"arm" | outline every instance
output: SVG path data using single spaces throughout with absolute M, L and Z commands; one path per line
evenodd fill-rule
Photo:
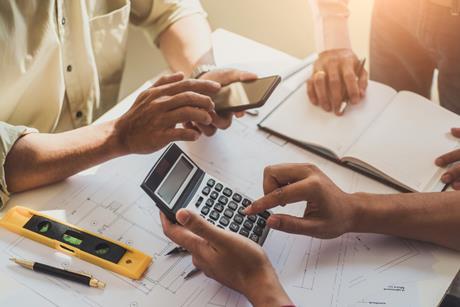
M 17 140 L 6 156 L 5 171 L 6 182 L 10 192 L 18 192 L 55 182 L 66 178 L 87 168 L 116 157 L 132 153 L 138 153 L 143 154 L 153 152 L 165 146 L 170 142 L 178 140 L 192 141 L 197 139 L 199 135 L 194 129 L 188 129 L 176 128 L 176 124 L 192 120 L 204 124 L 209 124 L 212 120 L 209 113 L 213 108 L 213 104 L 208 95 L 215 93 L 220 89 L 220 85 L 214 82 L 199 80 L 183 80 L 184 76 L 180 74 L 162 77 L 156 84 L 139 95 L 132 107 L 124 115 L 117 119 L 103 124 L 89 126 L 58 134 L 46 134 L 34 133 L 26 135 Z
M 361 193 L 349 194 L 342 191 L 323 173 L 316 166 L 305 164 L 287 164 L 267 168 L 264 175 L 264 192 L 267 194 L 246 209 L 246 214 L 253 214 L 281 204 L 308 201 L 303 218 L 280 214 L 275 214 L 270 217 L 267 223 L 270 227 L 288 232 L 308 235 L 321 238 L 334 238 L 348 232 L 365 232 L 391 235 L 430 242 L 454 249 L 460 250 L 460 239 L 458 235 L 458 228 L 460 224 L 460 192 L 420 193 L 385 195 L 381 195 Z

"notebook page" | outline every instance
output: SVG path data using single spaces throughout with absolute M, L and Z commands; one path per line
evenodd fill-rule
M 341 157 L 347 150 L 359 137 L 383 110 L 392 99 L 396 92 L 390 87 L 370 81 L 366 96 L 360 104 L 355 106 L 349 105 L 346 110 L 344 115 L 339 117 L 332 113 L 326 112 L 319 107 L 315 106 L 309 101 L 305 85 L 303 85 L 265 119 L 260 124 L 261 127 L 269 129 L 277 133 L 301 143 L 323 147 L 333 152 L 336 156 Z
M 435 159 L 439 156 L 452 150 L 459 146 L 459 142 L 450 133 L 450 129 L 460 125 L 460 116 L 455 114 L 416 94 L 408 92 L 400 92 L 379 118 L 359 140 L 350 149 L 346 156 L 357 158 L 371 165 L 387 175 L 416 191 L 431 191 L 430 187 L 439 182 L 442 170 L 434 164 Z

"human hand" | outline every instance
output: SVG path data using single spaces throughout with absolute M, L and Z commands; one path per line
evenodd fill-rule
M 456 190 L 460 190 L 460 162 L 460 149 L 457 149 L 450 152 L 439 157 L 435 161 L 436 165 L 442 167 L 446 167 L 450 164 L 452 164 L 450 168 L 443 174 L 441 178 L 442 182 L 447 184 L 451 184 L 452 188 Z M 460 128 L 452 128 L 451 133 L 455 138 L 460 138 Z
M 320 53 L 318 58 L 315 63 L 312 75 L 307 81 L 307 92 L 310 100 L 313 104 L 321 107 L 328 112 L 333 112 L 337 115 L 341 115 L 340 108 L 342 103 L 349 98 L 351 104 L 358 104 L 365 95 L 365 91 L 368 83 L 368 73 L 364 68 L 361 75 L 357 76 L 358 71 L 361 63 L 355 54 L 351 49 L 332 49 Z
M 256 214 L 270 208 L 282 205 L 304 201 L 309 202 L 302 217 L 298 217 L 282 214 L 272 214 L 267 221 L 267 225 L 271 228 L 291 233 L 300 234 L 321 238 L 335 238 L 351 230 L 355 221 L 356 211 L 351 195 L 342 191 L 321 171 L 316 166 L 309 164 L 281 164 L 265 168 L 263 185 L 265 196 L 255 201 L 244 210 L 246 214 Z
M 215 111 L 211 111 L 210 113 L 212 120 L 212 124 L 206 124 L 194 122 L 189 122 L 185 124 L 185 127 L 190 129 L 194 128 L 208 136 L 212 135 L 219 129 L 227 129 L 231 124 L 233 115 L 240 117 L 244 115 L 244 112 L 240 112 L 234 113 L 231 112 L 223 114 L 219 113 L 218 115 Z M 258 77 L 255 74 L 234 69 L 218 69 L 216 70 L 210 71 L 204 74 L 200 78 L 200 80 L 209 80 L 217 82 L 222 86 L 224 86 L 237 81 L 248 81 L 256 79 Z
M 164 232 L 170 239 L 190 252 L 192 256 L 194 266 L 203 271 L 205 275 L 245 295 L 254 306 L 278 306 L 292 304 L 283 289 L 271 264 L 260 246 L 243 236 L 220 229 L 208 222 L 197 214 L 185 209 L 177 211 L 176 218 L 179 224 L 172 224 L 163 213 L 159 213 Z
M 184 79 L 182 72 L 162 77 L 151 87 L 140 94 L 131 108 L 115 122 L 115 133 L 117 148 L 122 154 L 135 153 L 151 153 L 174 141 L 195 141 L 200 135 L 195 129 L 175 127 L 178 124 L 192 121 L 204 125 L 209 125 L 213 122 L 210 113 L 214 110 L 214 105 L 210 97 L 218 92 L 221 87 L 217 82 L 204 80 Z

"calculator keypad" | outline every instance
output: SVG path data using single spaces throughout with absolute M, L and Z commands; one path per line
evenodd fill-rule
M 195 204 L 201 214 L 207 221 L 220 227 L 231 231 L 237 233 L 250 239 L 257 243 L 261 244 L 262 239 L 266 225 L 266 221 L 270 215 L 270 212 L 265 211 L 256 215 L 252 215 L 246 216 L 243 211 L 246 207 L 252 203 L 251 201 L 240 194 L 235 192 L 231 189 L 211 178 L 207 180 Z

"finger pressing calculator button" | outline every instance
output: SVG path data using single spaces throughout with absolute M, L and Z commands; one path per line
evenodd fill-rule
M 205 204 L 207 206 L 212 207 L 214 204 L 214 200 L 210 198 L 208 199 L 207 200 Z
M 218 203 L 218 204 L 215 205 L 214 208 L 216 211 L 221 212 L 224 210 L 224 206 L 223 205 Z
M 266 226 L 266 222 L 263 218 L 259 217 L 259 219 L 257 221 L 257 225 L 258 225 L 263 228 Z
M 236 210 L 238 206 L 234 201 L 230 201 L 228 205 L 228 209 L 229 208 L 233 210 Z
M 237 214 L 234 218 L 233 221 L 239 224 L 241 224 L 243 221 L 244 217 L 241 215 Z
M 239 209 L 238 207 L 238 212 L 239 214 L 244 216 L 245 215 L 244 210 L 245 208 L 244 207 L 240 207 Z
M 254 234 L 259 235 L 257 236 L 261 236 L 263 232 L 263 229 L 261 227 L 257 226 L 255 226 L 253 230 Z
M 197 206 L 195 207 L 199 207 L 202 203 L 204 199 L 204 198 L 200 196 L 197 201 L 195 205 Z
M 263 212 L 257 214 L 265 219 L 268 219 L 270 217 L 270 213 L 267 211 L 263 211 L 265 212 Z
M 215 221 L 218 220 L 218 219 L 220 215 L 219 213 L 213 210 L 214 211 L 211 211 L 210 215 L 209 215 L 211 219 Z
M 223 204 L 224 204 L 224 205 L 228 203 L 228 198 L 222 195 L 223 196 L 220 196 L 218 201 Z
M 232 198 L 235 202 L 239 203 L 242 199 L 242 196 L 240 194 L 236 193 L 235 193 Z
M 228 218 L 224 216 L 223 215 L 219 221 L 220 224 L 224 226 L 227 226 L 230 222 Z
M 209 187 L 213 187 L 215 184 L 215 180 L 213 179 L 209 179 L 207 183 L 208 188 Z
M 247 220 L 243 223 L 243 225 L 246 229 L 251 230 L 253 226 L 253 223 L 251 221 Z
M 224 211 L 224 215 L 229 218 L 232 218 L 234 214 L 234 211 L 229 209 L 227 209 Z
M 251 222 L 255 222 L 257 218 L 255 215 L 251 215 L 247 216 L 247 219 L 251 221 Z
M 214 200 L 216 200 L 218 196 L 218 193 L 214 191 L 210 194 L 210 198 Z
M 228 197 L 230 197 L 232 195 L 233 191 L 231 189 L 227 188 L 226 188 L 223 190 L 223 194 L 227 196 Z
M 203 188 L 202 193 L 207 196 L 210 192 L 211 190 L 209 189 L 211 188 L 207 186 Z
M 247 207 L 247 206 L 251 204 L 251 201 L 245 198 L 242 202 L 243 206 Z
M 206 216 L 209 212 L 210 210 L 210 208 L 206 206 L 204 206 L 201 211 L 202 214 Z
M 233 222 L 232 222 L 229 227 L 231 231 L 236 232 L 238 232 L 239 229 L 239 225 Z
M 258 243 L 259 238 L 260 237 L 255 234 L 251 234 L 249 238 L 255 242 Z
M 219 183 L 217 185 L 216 183 L 215 190 L 219 192 L 222 191 L 223 187 L 223 185 Z
M 250 236 L 249 235 L 249 231 L 243 228 L 242 228 L 239 233 L 240 234 L 246 237 Z

